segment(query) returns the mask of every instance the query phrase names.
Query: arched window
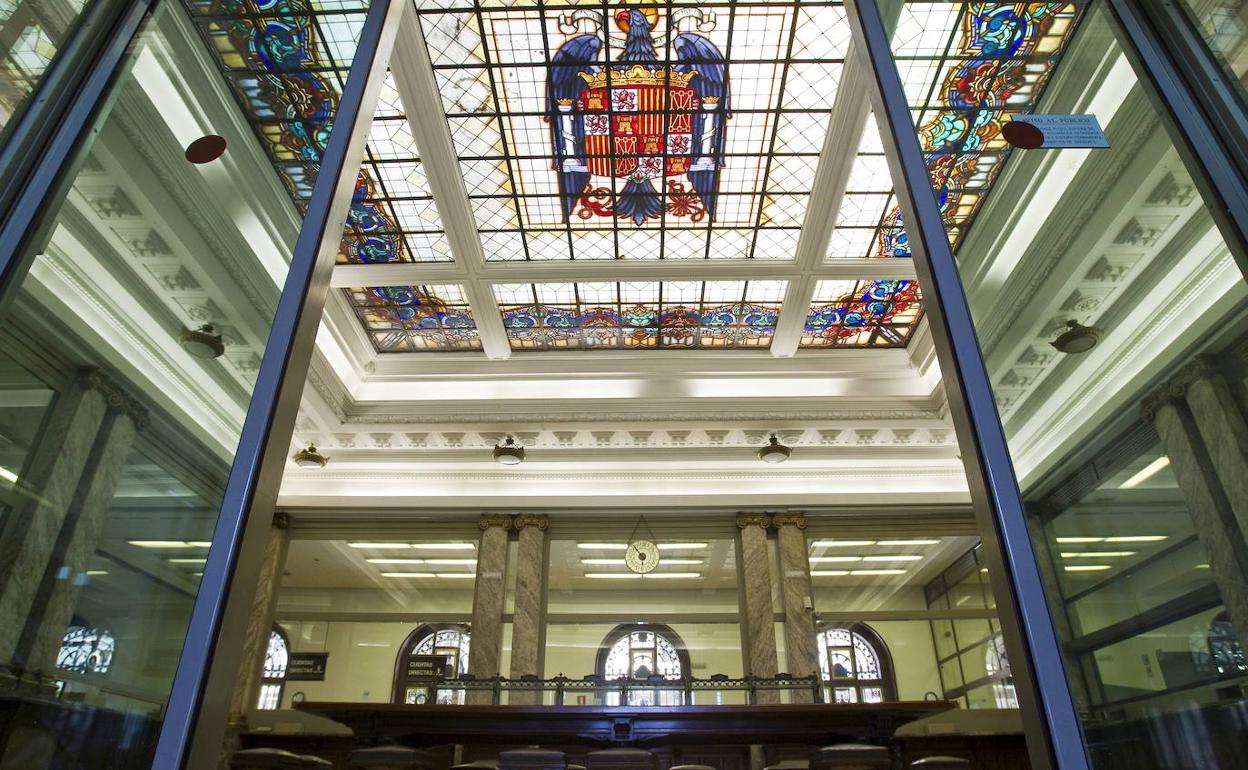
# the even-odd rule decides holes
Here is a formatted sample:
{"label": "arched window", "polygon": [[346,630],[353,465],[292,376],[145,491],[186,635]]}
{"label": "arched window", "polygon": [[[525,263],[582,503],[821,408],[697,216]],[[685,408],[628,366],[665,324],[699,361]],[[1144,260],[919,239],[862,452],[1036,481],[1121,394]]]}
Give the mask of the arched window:
{"label": "arched window", "polygon": [[401,648],[396,664],[395,683],[392,700],[396,703],[417,704],[427,703],[432,693],[438,704],[464,703],[465,690],[439,687],[434,694],[430,678],[417,673],[428,669],[418,666],[409,666],[409,658],[418,657],[436,656],[444,659],[443,679],[453,679],[466,674],[468,670],[471,636],[468,627],[462,624],[444,625],[423,625],[414,630],[407,638]]}
{"label": "arched window", "polygon": [[270,634],[263,664],[261,686],[257,707],[261,710],[274,710],[280,707],[289,660],[289,642],[283,630],[275,626]]}
{"label": "arched window", "polygon": [[[652,681],[656,678],[678,680],[690,675],[691,666],[688,654],[680,637],[668,626],[656,624],[626,624],[618,626],[604,639],[597,657],[596,674],[605,681],[613,681],[626,678],[635,681]],[[683,705],[685,694],[682,687],[660,688],[630,687],[628,691],[628,706]],[[606,695],[606,705],[620,705],[620,692],[608,691]]]}
{"label": "arched window", "polygon": [[74,672],[102,674],[107,673],[110,667],[115,648],[115,639],[108,631],[84,625],[72,625],[63,637],[56,663],[57,668]]}
{"label": "arched window", "polygon": [[998,632],[989,640],[985,653],[985,669],[988,676],[997,678],[1001,681],[994,682],[992,687],[997,708],[1019,708],[1015,686],[1012,682],[1012,673],[1002,633]]}
{"label": "arched window", "polygon": [[1248,670],[1248,661],[1245,657],[1245,653],[1227,613],[1221,611],[1211,622],[1206,638],[1210,661],[1218,676],[1241,672]]}
{"label": "arched window", "polygon": [[851,626],[824,626],[817,635],[820,668],[825,684],[825,699],[831,702],[844,703],[866,702],[872,703],[896,699],[891,658],[881,637],[867,625],[859,623]]}

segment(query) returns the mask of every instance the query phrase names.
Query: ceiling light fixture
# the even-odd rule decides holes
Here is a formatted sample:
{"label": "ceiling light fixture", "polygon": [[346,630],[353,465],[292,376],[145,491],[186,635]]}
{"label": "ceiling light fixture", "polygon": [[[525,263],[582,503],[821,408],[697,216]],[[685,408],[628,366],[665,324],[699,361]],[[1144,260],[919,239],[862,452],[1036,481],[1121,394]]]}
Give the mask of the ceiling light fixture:
{"label": "ceiling light fixture", "polygon": [[877,541],[876,545],[883,546],[919,546],[936,545],[940,543],[940,539],[910,539],[908,540],[885,540]]}
{"label": "ceiling light fixture", "polygon": [[875,545],[877,541],[871,540],[817,540],[812,543],[812,546],[817,548],[838,547],[862,547]]}
{"label": "ceiling light fixture", "polygon": [[642,577],[646,579],[695,579],[703,577],[700,572],[672,572],[668,573],[654,572],[642,574]]}
{"label": "ceiling light fixture", "polygon": [[865,561],[888,562],[911,561],[921,560],[923,557],[919,555],[868,555],[861,558]]}
{"label": "ceiling light fixture", "polygon": [[[626,566],[626,560],[622,558],[581,558],[580,563],[587,566]],[[665,565],[682,565],[691,566],[704,564],[704,560],[694,559],[672,559],[666,558],[661,562]]]}
{"label": "ceiling light fixture", "polygon": [[659,550],[704,549],[709,545],[704,542],[691,542],[689,543],[661,543],[657,545]]}
{"label": "ceiling light fixture", "polygon": [[1169,536],[1161,535],[1136,535],[1134,536],[1120,536],[1106,537],[1104,541],[1108,543],[1123,543],[1146,542],[1157,542],[1166,540]]}
{"label": "ceiling light fixture", "polygon": [[460,579],[475,578],[475,573],[467,572],[457,572],[453,573],[437,573],[437,577],[440,579]]}
{"label": "ceiling light fixture", "polygon": [[1096,346],[1103,337],[1103,331],[1095,326],[1085,326],[1074,320],[1068,320],[1067,329],[1054,340],[1049,343],[1060,352],[1074,355],[1086,353]]}
{"label": "ceiling light fixture", "polygon": [[1101,537],[1071,536],[1069,537],[1056,537],[1055,542],[1062,544],[1072,544],[1095,543],[1103,542],[1105,538]]}
{"label": "ceiling light fixture", "polygon": [[761,461],[771,464],[782,463],[790,458],[792,452],[791,448],[779,442],[777,435],[773,433],[770,437],[768,445],[759,449],[757,455]]}
{"label": "ceiling light fixture", "polygon": [[894,569],[859,569],[851,571],[851,575],[860,576],[875,576],[902,575],[906,574],[906,570]]}
{"label": "ceiling light fixture", "polygon": [[512,437],[508,436],[501,445],[496,445],[493,450],[493,459],[500,464],[504,465],[513,466],[518,465],[524,461],[525,457],[525,450],[523,446],[517,445]]}
{"label": "ceiling light fixture", "polygon": [[476,559],[468,558],[458,559],[460,558],[434,558],[425,560],[427,564],[444,565],[454,565],[475,566],[477,563]]}
{"label": "ceiling light fixture", "polygon": [[425,559],[397,558],[369,558],[366,562],[376,564],[406,564],[410,565],[417,564],[425,564]]}
{"label": "ceiling light fixture", "polygon": [[1064,567],[1064,571],[1069,572],[1077,572],[1100,571],[1109,570],[1112,565],[1068,565]]}
{"label": "ceiling light fixture", "polygon": [[128,544],[135,547],[157,549],[207,548],[212,544],[207,541],[140,540],[129,540]]}
{"label": "ceiling light fixture", "polygon": [[1170,460],[1168,456],[1163,455],[1153,461],[1119,485],[1119,489],[1130,489],[1139,485],[1170,465]]}
{"label": "ceiling light fixture", "polygon": [[864,559],[860,556],[817,556],[808,558],[811,563],[826,563],[849,562],[858,562]]}
{"label": "ceiling light fixture", "polygon": [[206,324],[195,330],[183,328],[178,337],[178,342],[190,355],[203,359],[213,359],[224,355],[225,347],[222,335],[216,333],[214,327],[210,324]]}
{"label": "ceiling light fixture", "polygon": [[353,548],[364,549],[406,549],[410,547],[408,543],[380,542],[349,542],[348,546]]}
{"label": "ceiling light fixture", "polygon": [[381,572],[382,577],[397,578],[435,578],[437,574],[430,572]]}
{"label": "ceiling light fixture", "polygon": [[172,564],[185,564],[202,565],[206,564],[206,559],[202,558],[169,558],[165,560]]}
{"label": "ceiling light fixture", "polygon": [[0,466],[0,478],[11,483],[16,484],[18,480],[18,475],[6,468]]}
{"label": "ceiling light fixture", "polygon": [[1103,558],[1126,557],[1136,555],[1137,551],[1090,551],[1086,552],[1061,552],[1061,558]]}
{"label": "ceiling light fixture", "polygon": [[441,550],[474,550],[476,546],[472,543],[466,542],[448,542],[446,543],[413,543],[409,546],[414,549]]}
{"label": "ceiling light fixture", "polygon": [[310,444],[308,446],[296,452],[292,457],[296,465],[302,468],[323,468],[328,462],[331,459],[319,453],[314,445]]}
{"label": "ceiling light fixture", "polygon": [[847,570],[812,570],[810,574],[814,577],[848,576],[851,572]]}

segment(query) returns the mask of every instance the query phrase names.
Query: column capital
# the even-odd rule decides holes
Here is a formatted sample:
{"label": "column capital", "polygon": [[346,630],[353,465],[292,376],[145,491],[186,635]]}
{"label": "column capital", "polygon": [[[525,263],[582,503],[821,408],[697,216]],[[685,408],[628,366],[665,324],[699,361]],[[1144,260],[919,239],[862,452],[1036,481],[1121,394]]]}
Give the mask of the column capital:
{"label": "column capital", "polygon": [[517,531],[529,527],[535,527],[543,532],[548,528],[549,522],[548,516],[544,514],[519,514],[514,517],[512,525]]}
{"label": "column capital", "polygon": [[793,526],[799,529],[806,529],[807,523],[803,512],[787,512],[785,513],[779,513],[772,516],[772,522],[777,529],[786,526]]}
{"label": "column capital", "polygon": [[756,526],[764,530],[769,528],[771,521],[771,517],[764,513],[739,513],[736,518],[736,524],[742,531],[752,526]]}
{"label": "column capital", "polygon": [[289,514],[284,511],[276,511],[273,516],[272,523],[272,527],[276,529],[285,530],[289,528],[291,521]]}
{"label": "column capital", "polygon": [[1155,418],[1157,412],[1162,406],[1183,400],[1190,386],[1199,381],[1224,377],[1223,371],[1216,360],[1207,356],[1199,356],[1181,368],[1168,380],[1141,400],[1141,409],[1146,418],[1151,419]]}
{"label": "column capital", "polygon": [[512,516],[505,514],[482,514],[479,521],[479,529],[482,531],[497,527],[505,530],[511,528],[512,524]]}
{"label": "column capital", "polygon": [[149,412],[118,383],[97,367],[88,367],[78,370],[77,383],[82,389],[97,391],[104,397],[109,408],[128,416],[139,430],[146,427],[149,421]]}

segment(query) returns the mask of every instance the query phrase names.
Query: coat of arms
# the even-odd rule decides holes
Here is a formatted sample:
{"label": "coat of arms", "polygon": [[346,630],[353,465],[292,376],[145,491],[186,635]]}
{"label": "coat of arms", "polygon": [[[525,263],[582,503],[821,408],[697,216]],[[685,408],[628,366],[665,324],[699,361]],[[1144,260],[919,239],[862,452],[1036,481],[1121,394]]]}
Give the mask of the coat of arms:
{"label": "coat of arms", "polygon": [[623,51],[607,66],[598,60],[605,40],[598,31],[569,37],[553,55],[548,75],[546,107],[564,217],[613,216],[639,224],[664,215],[696,221],[713,219],[724,150],[724,127],[729,114],[729,88],[725,57],[709,38],[691,31],[677,32],[677,20],[693,15],[707,28],[700,12],[685,7],[671,14],[671,64],[661,64],[654,33],[660,14],[652,5],[618,10],[614,22],[624,32]]}

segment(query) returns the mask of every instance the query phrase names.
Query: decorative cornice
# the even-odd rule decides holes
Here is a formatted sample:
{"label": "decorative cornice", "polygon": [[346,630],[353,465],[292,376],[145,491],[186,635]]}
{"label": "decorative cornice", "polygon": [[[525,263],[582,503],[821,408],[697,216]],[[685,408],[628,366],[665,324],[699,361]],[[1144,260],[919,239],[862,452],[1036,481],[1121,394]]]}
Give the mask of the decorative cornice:
{"label": "decorative cornice", "polygon": [[480,531],[485,531],[491,528],[497,527],[506,530],[511,528],[512,524],[512,516],[504,514],[482,514],[478,523]]}
{"label": "decorative cornice", "polygon": [[78,384],[85,390],[97,391],[103,395],[109,408],[127,416],[134,422],[136,428],[141,430],[149,424],[150,418],[148,410],[119,384],[97,367],[87,367],[78,371]]}
{"label": "decorative cornice", "polygon": [[599,412],[530,412],[490,411],[443,413],[430,412],[419,414],[381,413],[352,414],[355,404],[348,404],[342,423],[363,425],[392,424],[397,426],[425,424],[455,424],[462,427],[479,424],[516,423],[543,424],[547,423],[656,422],[766,422],[840,420],[942,420],[940,409],[904,410],[855,410],[849,409],[786,411],[682,412],[629,412],[604,410]]}
{"label": "decorative cornice", "polygon": [[800,512],[788,512],[775,514],[772,518],[772,522],[777,529],[786,526],[793,526],[799,529],[803,530],[807,527],[807,523],[804,514]]}
{"label": "decorative cornice", "polygon": [[512,524],[513,528],[517,530],[521,530],[530,527],[534,527],[542,531],[548,530],[549,520],[547,516],[543,514],[519,514],[514,517]]}
{"label": "decorative cornice", "polygon": [[736,518],[736,523],[739,529],[744,530],[755,525],[765,531],[770,527],[771,518],[768,514],[762,513],[739,513]]}

